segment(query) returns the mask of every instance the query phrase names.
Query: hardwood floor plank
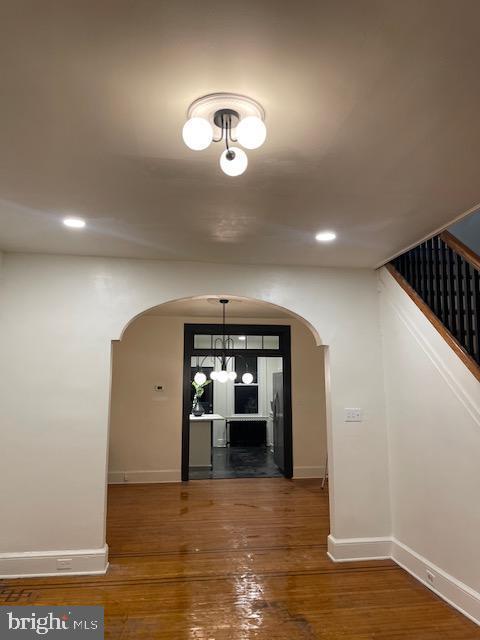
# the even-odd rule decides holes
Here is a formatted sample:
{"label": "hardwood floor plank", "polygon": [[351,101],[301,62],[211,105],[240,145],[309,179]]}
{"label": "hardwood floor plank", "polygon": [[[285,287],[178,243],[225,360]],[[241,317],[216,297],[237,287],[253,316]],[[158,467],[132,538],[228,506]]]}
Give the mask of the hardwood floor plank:
{"label": "hardwood floor plank", "polygon": [[445,603],[390,560],[334,564],[326,555],[326,537],[328,533],[328,495],[317,480],[288,481],[276,478],[262,479],[196,481],[186,484],[111,486],[109,492],[108,535],[111,564],[107,576],[68,576],[4,581],[0,583],[0,603],[73,605],[78,604],[96,604],[105,606],[107,628],[106,637],[111,639],[212,640],[440,640],[469,640],[480,637],[480,629]]}

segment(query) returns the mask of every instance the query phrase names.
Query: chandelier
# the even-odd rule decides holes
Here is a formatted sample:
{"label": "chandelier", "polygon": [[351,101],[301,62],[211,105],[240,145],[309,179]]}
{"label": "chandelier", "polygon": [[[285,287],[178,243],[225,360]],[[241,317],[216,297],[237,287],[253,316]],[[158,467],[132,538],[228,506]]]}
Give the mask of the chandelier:
{"label": "chandelier", "polygon": [[[227,356],[227,351],[234,348],[234,342],[232,338],[226,335],[226,306],[230,301],[227,299],[220,299],[219,302],[222,306],[222,337],[214,340],[214,352],[213,354],[214,368],[210,375],[211,381],[217,381],[223,384],[229,380],[233,382],[237,379],[237,372],[233,369],[228,372],[228,365],[230,361],[234,362],[234,356]],[[200,370],[195,373],[194,380],[197,384],[204,384],[207,378],[200,365]],[[246,363],[246,370],[242,377],[243,384],[252,384],[254,377],[248,370],[248,363]],[[240,354],[235,357],[244,358]],[[202,362],[209,356],[205,356],[202,361]],[[218,365],[216,364],[218,359]]]}
{"label": "chandelier", "polygon": [[219,161],[222,171],[229,176],[237,176],[244,173],[248,165],[248,156],[242,148],[231,145],[239,144],[243,147],[250,150],[259,148],[266,140],[265,113],[263,107],[253,99],[241,95],[228,93],[217,93],[204,96],[194,101],[190,106],[187,113],[188,119],[183,128],[182,134],[185,144],[192,150],[204,150],[212,143],[225,143],[225,148],[221,154]]}

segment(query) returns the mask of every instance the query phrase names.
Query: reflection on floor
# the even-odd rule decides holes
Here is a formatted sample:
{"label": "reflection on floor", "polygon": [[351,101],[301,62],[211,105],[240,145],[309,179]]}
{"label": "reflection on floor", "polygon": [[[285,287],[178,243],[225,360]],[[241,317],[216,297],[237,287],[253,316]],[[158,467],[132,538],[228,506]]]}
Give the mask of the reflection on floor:
{"label": "reflection on floor", "polygon": [[191,469],[189,475],[190,480],[199,479],[216,479],[237,478],[260,477],[281,477],[282,475],[274,461],[273,454],[269,448],[265,446],[249,446],[245,447],[213,447],[213,469]]}
{"label": "reflection on floor", "polygon": [[320,480],[257,479],[202,480],[188,483],[111,485],[108,492],[107,538],[110,564],[107,575],[68,576],[61,572],[51,577],[0,580],[0,606],[15,604],[52,606],[93,605],[105,607],[105,640],[480,640],[480,629],[390,560],[334,563],[327,556],[327,537],[329,530],[328,489],[322,490]]}

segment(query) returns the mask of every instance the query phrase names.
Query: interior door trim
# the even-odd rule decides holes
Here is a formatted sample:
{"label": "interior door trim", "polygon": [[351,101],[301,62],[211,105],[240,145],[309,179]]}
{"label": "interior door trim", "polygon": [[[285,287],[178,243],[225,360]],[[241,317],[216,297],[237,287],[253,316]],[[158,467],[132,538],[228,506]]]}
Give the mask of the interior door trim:
{"label": "interior door trim", "polygon": [[[286,478],[293,478],[293,449],[292,416],[291,363],[291,327],[287,325],[226,324],[227,328],[232,334],[240,333],[244,335],[279,335],[279,349],[272,350],[262,349],[256,349],[228,350],[228,355],[235,355],[241,353],[259,357],[272,357],[279,356],[283,358],[284,388],[284,432],[285,466],[284,474]],[[211,349],[194,349],[194,335],[198,333],[216,335],[223,333],[221,324],[184,323],[184,330],[183,400],[182,415],[182,440],[181,475],[182,481],[189,481],[190,421],[190,384],[191,356],[210,355]]]}

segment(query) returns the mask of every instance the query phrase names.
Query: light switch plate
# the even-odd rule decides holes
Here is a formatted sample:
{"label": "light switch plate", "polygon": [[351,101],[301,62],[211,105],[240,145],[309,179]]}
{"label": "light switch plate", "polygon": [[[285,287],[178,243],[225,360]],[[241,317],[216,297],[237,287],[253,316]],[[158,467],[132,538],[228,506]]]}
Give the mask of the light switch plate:
{"label": "light switch plate", "polygon": [[362,410],[359,408],[345,408],[345,422],[362,422]]}

